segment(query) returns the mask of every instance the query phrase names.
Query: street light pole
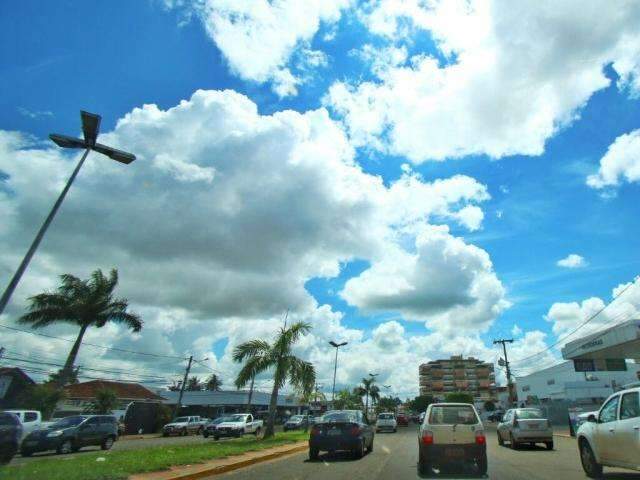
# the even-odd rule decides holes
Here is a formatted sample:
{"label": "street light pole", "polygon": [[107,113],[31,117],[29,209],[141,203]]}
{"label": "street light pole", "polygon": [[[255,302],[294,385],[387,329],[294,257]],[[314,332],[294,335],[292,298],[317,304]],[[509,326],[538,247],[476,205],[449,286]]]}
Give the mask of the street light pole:
{"label": "street light pole", "polygon": [[96,143],[101,119],[99,115],[81,111],[81,117],[83,128],[84,140],[57,134],[50,134],[50,139],[62,148],[85,149],[84,153],[41,227],[11,280],[0,298],[0,315],[3,313],[24,272],[29,264],[48,228],[65,198],[70,188],[91,150],[94,150],[124,164],[128,164],[135,160],[135,155]]}
{"label": "street light pole", "polygon": [[333,346],[336,350],[335,356],[334,371],[333,381],[332,394],[332,409],[336,407],[334,405],[335,397],[335,388],[337,368],[338,351],[340,347],[344,346],[348,344],[348,342],[343,342],[339,344],[333,341],[330,341],[329,344]]}

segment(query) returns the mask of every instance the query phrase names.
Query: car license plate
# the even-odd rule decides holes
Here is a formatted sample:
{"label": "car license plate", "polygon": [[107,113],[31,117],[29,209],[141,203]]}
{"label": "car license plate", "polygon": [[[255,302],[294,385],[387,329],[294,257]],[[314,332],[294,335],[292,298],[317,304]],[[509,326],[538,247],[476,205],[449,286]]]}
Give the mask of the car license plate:
{"label": "car license plate", "polygon": [[337,436],[341,434],[342,433],[341,430],[337,429],[332,429],[327,432],[327,435],[332,436]]}
{"label": "car license plate", "polygon": [[445,456],[450,457],[460,457],[464,456],[464,450],[461,448],[446,448],[445,451]]}

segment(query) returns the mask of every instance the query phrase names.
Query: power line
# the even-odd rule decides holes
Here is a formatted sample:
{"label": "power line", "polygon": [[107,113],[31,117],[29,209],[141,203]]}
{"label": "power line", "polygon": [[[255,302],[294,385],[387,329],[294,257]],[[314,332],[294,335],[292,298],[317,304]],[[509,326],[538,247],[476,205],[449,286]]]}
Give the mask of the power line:
{"label": "power line", "polygon": [[601,313],[611,305],[631,287],[637,285],[637,280],[633,281],[635,282],[631,282],[621,291],[608,303],[606,304],[596,312],[570,332],[567,334],[559,338],[553,343],[546,348],[536,353],[520,359],[511,362],[513,363],[518,363],[518,364],[535,357],[550,350],[557,345],[575,333],[593,320]]}
{"label": "power line", "polygon": [[[95,377],[82,374],[78,374],[77,377],[82,378],[96,380],[119,382],[128,383],[161,383],[165,384],[169,383],[165,380],[148,380],[150,381],[142,380],[136,381],[129,379],[117,378]],[[21,370],[32,373],[43,373],[49,375],[56,372],[54,370],[49,370],[41,369],[34,367],[28,367],[18,366]],[[7,364],[2,365],[10,367],[13,365]]]}
{"label": "power line", "polygon": [[[121,352],[154,357],[175,359],[182,360],[187,360],[187,358],[183,357],[145,352],[136,351],[113,347],[104,346],[82,341],[80,345],[84,345],[102,349]],[[10,330],[59,340],[65,341],[74,344],[75,340],[68,339],[47,334],[21,329],[0,324],[0,327]]]}

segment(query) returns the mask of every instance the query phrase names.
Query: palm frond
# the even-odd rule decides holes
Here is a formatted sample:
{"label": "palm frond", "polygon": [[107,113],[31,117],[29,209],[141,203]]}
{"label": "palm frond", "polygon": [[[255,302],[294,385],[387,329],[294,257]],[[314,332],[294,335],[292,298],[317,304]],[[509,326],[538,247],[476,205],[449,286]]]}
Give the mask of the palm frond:
{"label": "palm frond", "polygon": [[247,358],[258,356],[265,356],[271,351],[271,347],[268,342],[260,339],[255,339],[243,343],[235,347],[233,353],[233,360],[236,362],[241,362]]}
{"label": "palm frond", "polygon": [[278,351],[282,355],[288,355],[291,350],[292,346],[296,343],[300,336],[304,335],[310,331],[312,327],[308,322],[297,322],[286,328],[282,328],[274,344],[274,349]]}
{"label": "palm frond", "polygon": [[257,375],[267,370],[273,366],[273,363],[270,357],[266,355],[262,356],[258,355],[249,358],[238,374],[234,383],[237,388],[243,388],[253,378]]}
{"label": "palm frond", "polygon": [[305,396],[310,394],[314,389],[316,378],[316,374],[314,366],[309,362],[300,359],[294,356],[289,356],[285,361],[287,362],[289,371],[289,377],[291,384]]}

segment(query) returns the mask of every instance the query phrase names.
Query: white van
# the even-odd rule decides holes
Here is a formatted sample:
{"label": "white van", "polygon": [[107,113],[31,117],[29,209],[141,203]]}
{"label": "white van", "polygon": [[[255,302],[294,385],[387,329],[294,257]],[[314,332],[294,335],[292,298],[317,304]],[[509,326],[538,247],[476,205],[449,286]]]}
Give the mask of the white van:
{"label": "white van", "polygon": [[21,440],[25,438],[27,435],[33,431],[41,428],[42,418],[40,411],[26,410],[3,410],[6,412],[11,413],[17,416],[22,426],[22,436]]}

